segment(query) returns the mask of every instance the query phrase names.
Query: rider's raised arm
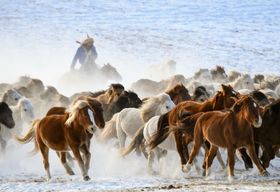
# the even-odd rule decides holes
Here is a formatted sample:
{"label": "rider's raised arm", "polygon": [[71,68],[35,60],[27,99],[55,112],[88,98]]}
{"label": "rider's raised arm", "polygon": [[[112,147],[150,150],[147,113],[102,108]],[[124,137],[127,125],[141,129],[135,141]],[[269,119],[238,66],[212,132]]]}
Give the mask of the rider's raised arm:
{"label": "rider's raised arm", "polygon": [[79,58],[81,54],[81,49],[79,48],[81,48],[80,46],[77,50],[75,55],[72,61],[71,68],[72,71],[74,69],[78,59],[79,59]]}

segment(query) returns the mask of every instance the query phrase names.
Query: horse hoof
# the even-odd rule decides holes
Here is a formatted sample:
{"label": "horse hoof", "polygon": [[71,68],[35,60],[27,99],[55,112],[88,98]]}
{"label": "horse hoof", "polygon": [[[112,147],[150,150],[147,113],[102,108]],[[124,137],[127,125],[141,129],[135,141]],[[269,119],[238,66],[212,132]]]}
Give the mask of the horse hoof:
{"label": "horse hoof", "polygon": [[267,171],[265,171],[260,175],[265,177],[270,176],[270,173]]}
{"label": "horse hoof", "polygon": [[69,175],[74,175],[76,174],[72,171],[68,172]]}
{"label": "horse hoof", "polygon": [[190,171],[192,165],[187,163],[188,164],[182,165],[182,172],[187,173]]}
{"label": "horse hoof", "polygon": [[234,176],[228,176],[228,180],[229,182],[233,182],[235,180]]}
{"label": "horse hoof", "polygon": [[90,179],[90,177],[88,176],[84,176],[83,180],[84,178],[84,181],[89,181]]}
{"label": "horse hoof", "polygon": [[202,173],[202,176],[205,177],[206,175],[206,170],[204,169]]}

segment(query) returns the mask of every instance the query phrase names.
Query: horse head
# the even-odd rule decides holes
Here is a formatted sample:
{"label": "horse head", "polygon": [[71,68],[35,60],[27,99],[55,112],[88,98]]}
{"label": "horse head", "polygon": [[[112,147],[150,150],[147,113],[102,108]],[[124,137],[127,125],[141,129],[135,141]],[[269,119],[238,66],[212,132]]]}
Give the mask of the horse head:
{"label": "horse head", "polygon": [[15,125],[15,123],[12,115],[12,111],[7,104],[8,103],[2,102],[0,102],[0,123],[4,124],[5,126],[9,128],[13,128]]}
{"label": "horse head", "polygon": [[190,100],[191,98],[187,89],[183,84],[178,84],[174,86],[174,87],[167,91],[166,92],[171,98],[174,103],[177,104],[181,102],[186,100]]}
{"label": "horse head", "polygon": [[111,84],[109,88],[106,92],[108,93],[109,97],[109,103],[114,102],[124,93],[124,86],[118,83],[116,84]]}
{"label": "horse head", "polygon": [[142,101],[138,96],[137,94],[132,91],[125,91],[124,94],[125,95],[127,96],[129,104],[129,107],[137,108],[141,106],[142,102]]}
{"label": "horse head", "polygon": [[30,100],[26,98],[21,98],[23,99],[20,99],[17,106],[20,110],[20,113],[21,119],[27,123],[29,123],[33,121],[35,117],[34,113],[34,109],[32,104]]}
{"label": "horse head", "polygon": [[242,118],[245,118],[248,123],[252,125],[256,128],[259,128],[262,124],[262,120],[260,112],[260,108],[259,106],[254,100],[251,96],[243,96],[242,98],[237,101],[236,102],[233,106],[232,108],[233,112],[238,113],[240,113]]}
{"label": "horse head", "polygon": [[16,105],[20,99],[21,97],[22,99],[22,95],[18,93],[15,89],[10,89],[8,90],[4,93],[2,101],[8,103],[10,105]]}
{"label": "horse head", "polygon": [[158,99],[160,104],[159,103],[159,107],[160,115],[166,113],[175,107],[175,103],[173,102],[168,94],[164,93],[165,94],[161,94],[156,98]]}
{"label": "horse head", "polygon": [[94,99],[88,99],[84,100],[79,100],[74,103],[68,110],[69,116],[65,123],[69,128],[74,121],[76,122],[80,125],[86,130],[90,133],[92,134],[96,131],[97,127],[102,128],[105,126],[105,122],[103,116],[103,110],[101,106],[101,103],[97,101]]}
{"label": "horse head", "polygon": [[241,97],[240,93],[239,93],[232,88],[231,85],[226,85],[222,84],[221,86],[222,88],[222,92],[224,99],[224,108],[228,108],[232,107],[233,104]]}
{"label": "horse head", "polygon": [[205,87],[203,86],[199,86],[195,88],[194,92],[193,97],[192,99],[198,102],[203,102],[209,99],[210,95],[207,91]]}
{"label": "horse head", "polygon": [[114,67],[108,63],[104,65],[100,70],[103,75],[108,78],[110,78],[110,80],[113,80],[118,82],[122,81],[122,77],[121,76],[115,67]]}

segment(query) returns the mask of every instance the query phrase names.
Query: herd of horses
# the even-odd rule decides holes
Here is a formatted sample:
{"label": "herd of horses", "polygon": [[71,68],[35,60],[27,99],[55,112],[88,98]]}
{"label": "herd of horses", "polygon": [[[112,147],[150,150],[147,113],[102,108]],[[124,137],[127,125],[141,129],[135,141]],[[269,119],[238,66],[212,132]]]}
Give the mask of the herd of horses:
{"label": "herd of horses", "polygon": [[[2,101],[0,105],[0,133],[1,151],[5,151],[6,146],[10,139],[14,138],[19,142],[24,144],[33,141],[35,146],[33,150],[34,154],[40,151],[48,180],[51,178],[48,155],[50,149],[55,151],[67,173],[72,176],[74,173],[70,165],[71,161],[76,160],[84,180],[90,180],[88,173],[91,159],[90,147],[92,138],[95,134],[98,142],[105,143],[110,140],[115,140],[121,156],[125,156],[134,151],[139,155],[143,154],[147,158],[148,172],[152,174],[157,174],[153,169],[154,160],[164,158],[169,150],[177,151],[180,159],[182,171],[188,174],[193,164],[199,174],[202,169],[204,176],[209,176],[212,163],[216,156],[222,168],[228,167],[228,179],[233,180],[236,151],[239,151],[244,162],[246,169],[253,168],[253,162],[258,169],[261,176],[266,176],[270,174],[266,171],[272,159],[279,155],[280,137],[280,77],[273,76],[256,75],[253,79],[249,75],[236,72],[226,73],[222,67],[218,66],[213,70],[204,69],[200,70],[192,77],[187,79],[182,75],[175,75],[169,78],[158,82],[146,79],[140,80],[132,84],[133,91],[125,90],[124,86],[119,83],[111,84],[108,89],[97,92],[80,92],[68,97],[61,94],[52,86],[45,87],[41,80],[23,76],[14,84],[0,84],[0,93],[2,93]],[[201,147],[205,149],[202,167],[196,157]],[[227,160],[225,164],[218,148],[227,148]],[[30,125],[29,129],[24,136],[21,136],[24,125]],[[136,93],[138,89],[144,97],[139,97]],[[130,143],[126,145],[126,139],[130,137]],[[145,94],[147,88],[151,89]],[[144,86],[140,85],[144,81]]]}

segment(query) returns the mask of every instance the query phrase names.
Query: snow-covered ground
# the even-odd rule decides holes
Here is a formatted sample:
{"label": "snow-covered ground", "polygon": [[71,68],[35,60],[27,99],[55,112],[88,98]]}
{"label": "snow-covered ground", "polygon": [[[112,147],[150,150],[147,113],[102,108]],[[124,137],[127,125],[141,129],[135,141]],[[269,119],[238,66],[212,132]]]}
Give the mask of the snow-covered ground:
{"label": "snow-covered ground", "polygon": [[[145,71],[150,65],[159,63],[167,59],[174,59],[177,63],[177,72],[189,76],[200,68],[211,68],[218,64],[224,66],[227,71],[233,69],[252,74],[258,73],[275,74],[280,75],[280,0],[249,0],[239,1],[213,0],[165,1],[117,0],[113,1],[101,0],[84,0],[78,1],[58,0],[0,0],[0,35],[1,39],[0,52],[0,82],[15,82],[20,75],[28,75],[42,79],[47,84],[58,86],[58,79],[65,73],[70,70],[70,63],[77,47],[76,40],[83,40],[87,33],[94,37],[99,56],[97,62],[100,66],[105,63],[109,62],[119,70],[123,77],[123,84],[127,87],[134,81],[146,75]],[[90,170],[91,181],[85,182],[81,179],[79,169],[75,166],[76,175],[70,177],[66,175],[56,155],[51,152],[50,163],[53,178],[50,182],[45,182],[45,175],[40,154],[30,158],[26,155],[32,148],[31,144],[22,146],[16,143],[10,144],[5,155],[0,155],[0,191],[83,191],[106,190],[161,190],[188,191],[280,191],[280,163],[278,158],[271,162],[273,166],[268,169],[271,175],[265,178],[258,176],[257,170],[245,171],[241,162],[237,162],[236,169],[236,180],[232,183],[228,183],[225,171],[221,171],[219,167],[215,162],[211,177],[206,179],[199,176],[194,172],[188,177],[180,172],[178,154],[172,152],[165,164],[165,170],[161,176],[149,176],[146,171],[146,160],[142,157],[131,155],[123,159],[119,157],[117,150],[106,145],[99,144],[94,141],[92,145],[92,166]],[[71,94],[61,85],[58,90],[66,94]]]}
{"label": "snow-covered ground", "polygon": [[[141,190],[150,191],[163,191],[171,189],[177,191],[216,191],[220,190],[241,191],[275,191],[279,190],[280,184],[280,159],[273,160],[272,164],[268,170],[271,176],[265,177],[259,176],[257,169],[246,171],[241,161],[237,161],[235,167],[235,179],[232,183],[227,181],[227,170],[222,170],[216,159],[211,169],[211,174],[208,178],[204,178],[193,169],[189,175],[183,174],[180,170],[178,154],[172,151],[162,163],[162,168],[161,175],[153,176],[149,175],[146,170],[146,165],[147,161],[144,157],[140,157],[132,154],[124,158],[120,157],[117,150],[109,145],[100,144],[93,139],[91,151],[92,155],[92,160],[89,175],[92,179],[87,182],[83,181],[79,170],[76,163],[74,168],[75,176],[68,176],[65,172],[59,160],[54,152],[50,152],[50,169],[52,176],[51,181],[46,181],[46,176],[44,171],[42,159],[39,153],[34,156],[28,156],[28,152],[32,149],[33,143],[22,145],[15,143],[9,144],[9,149],[5,155],[0,158],[0,191],[96,191],[114,191],[118,190],[127,191]],[[159,163],[155,161],[154,168],[159,171]],[[226,160],[226,154],[223,150],[223,159]],[[202,162],[202,157],[199,157],[199,161]]]}

